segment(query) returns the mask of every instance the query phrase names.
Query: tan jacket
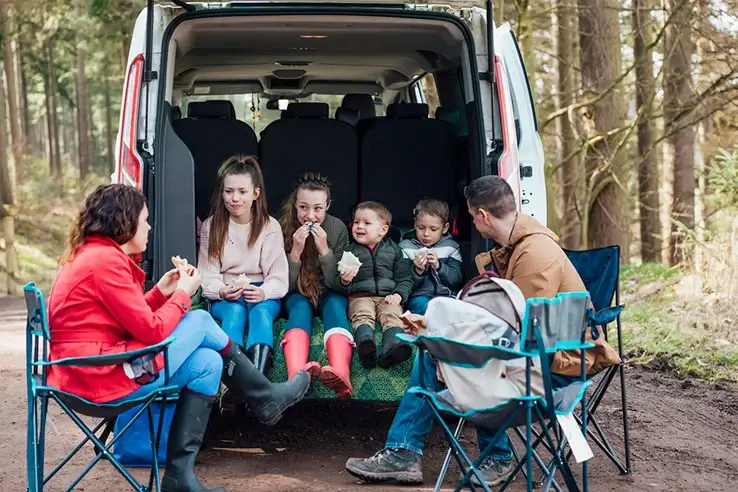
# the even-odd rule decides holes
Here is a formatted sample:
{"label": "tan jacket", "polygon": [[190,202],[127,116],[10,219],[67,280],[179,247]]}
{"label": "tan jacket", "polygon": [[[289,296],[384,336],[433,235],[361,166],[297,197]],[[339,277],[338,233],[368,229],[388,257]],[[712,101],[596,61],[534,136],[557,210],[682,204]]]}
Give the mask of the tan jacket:
{"label": "tan jacket", "polygon": [[[485,268],[489,263],[493,263],[500,277],[513,281],[527,298],[536,297],[550,298],[565,292],[582,292],[586,289],[578,273],[558,243],[558,236],[529,215],[518,213],[509,240],[510,245],[477,255],[475,262],[480,273],[483,273]],[[588,374],[596,373],[607,367],[621,363],[618,354],[605,340],[602,334],[594,341],[595,347],[586,351],[585,356],[586,369]],[[576,376],[580,375],[581,357],[579,351],[558,351],[555,356],[551,366],[552,372],[563,375]],[[587,330],[587,339],[591,341],[591,331]]]}

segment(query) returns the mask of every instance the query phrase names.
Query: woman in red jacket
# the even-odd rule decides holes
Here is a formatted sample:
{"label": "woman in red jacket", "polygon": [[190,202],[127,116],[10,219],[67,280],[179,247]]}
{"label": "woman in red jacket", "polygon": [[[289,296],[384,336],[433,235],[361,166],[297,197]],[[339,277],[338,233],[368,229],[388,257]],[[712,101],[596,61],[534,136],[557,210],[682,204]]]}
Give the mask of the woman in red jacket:
{"label": "woman in red jacket", "polygon": [[[269,425],[276,423],[285,409],[302,399],[310,384],[310,376],[303,370],[283,384],[272,384],[217,325],[205,310],[188,312],[191,304],[190,297],[200,285],[200,273],[193,267],[168,271],[150,291],[144,294],[142,288],[145,275],[131,257],[145,251],[149,232],[148,211],[143,194],[134,187],[115,184],[99,187],[88,197],[71,233],[67,251],[49,297],[50,355],[51,359],[121,353],[156,344],[171,336],[175,338],[169,349],[170,383],[179,385],[182,389],[170,429],[167,452],[168,458],[161,489],[166,492],[207,492],[194,475],[193,468],[221,377],[230,390],[240,393],[260,421]],[[49,384],[96,403],[119,402],[144,396],[163,384],[163,358],[159,356],[151,361],[137,360],[121,365],[100,367],[53,367],[49,374]]]}

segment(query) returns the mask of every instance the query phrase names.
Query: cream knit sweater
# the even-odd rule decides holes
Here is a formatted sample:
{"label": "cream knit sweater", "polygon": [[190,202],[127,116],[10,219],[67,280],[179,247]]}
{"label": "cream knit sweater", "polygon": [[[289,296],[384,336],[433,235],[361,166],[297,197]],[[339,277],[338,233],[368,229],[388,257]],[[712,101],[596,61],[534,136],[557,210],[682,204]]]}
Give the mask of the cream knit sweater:
{"label": "cream knit sweater", "polygon": [[272,216],[263,229],[253,247],[248,247],[248,241],[251,224],[239,224],[231,220],[229,224],[228,236],[219,262],[208,257],[209,234],[212,218],[208,217],[202,225],[200,233],[200,246],[198,258],[198,268],[201,274],[203,294],[207,298],[215,300],[220,299],[220,289],[226,285],[231,285],[234,279],[243,273],[257,283],[263,281],[261,287],[265,293],[265,299],[279,299],[285,296],[288,290],[288,264],[281,227],[278,221]]}

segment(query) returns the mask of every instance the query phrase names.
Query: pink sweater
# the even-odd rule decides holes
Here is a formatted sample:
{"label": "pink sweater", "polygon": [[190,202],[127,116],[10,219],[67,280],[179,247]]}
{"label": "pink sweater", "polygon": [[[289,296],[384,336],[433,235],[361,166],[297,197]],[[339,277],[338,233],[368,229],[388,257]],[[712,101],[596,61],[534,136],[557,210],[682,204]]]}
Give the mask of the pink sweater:
{"label": "pink sweater", "polygon": [[240,224],[230,221],[227,239],[220,262],[209,258],[207,253],[208,249],[211,218],[206,219],[201,228],[200,235],[200,247],[198,259],[198,268],[202,277],[203,295],[210,299],[220,299],[220,289],[226,285],[230,285],[239,274],[245,274],[254,281],[263,281],[262,288],[265,292],[265,299],[279,299],[285,296],[288,290],[288,264],[281,227],[276,219],[271,216],[252,248],[247,246],[251,224]]}

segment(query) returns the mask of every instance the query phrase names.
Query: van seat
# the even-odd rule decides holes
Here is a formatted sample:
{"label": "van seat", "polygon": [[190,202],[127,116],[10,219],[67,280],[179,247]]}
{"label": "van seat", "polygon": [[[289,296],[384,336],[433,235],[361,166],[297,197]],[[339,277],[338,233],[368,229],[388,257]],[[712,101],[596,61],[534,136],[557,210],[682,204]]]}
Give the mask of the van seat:
{"label": "van seat", "polygon": [[235,118],[235,110],[231,102],[226,100],[214,100],[201,102],[190,102],[187,107],[187,117],[172,122],[173,129],[187,146],[192,154],[194,163],[195,197],[195,213],[198,218],[205,221],[210,211],[210,202],[213,191],[217,184],[217,170],[224,161],[236,154],[256,155],[258,151],[257,136],[250,126]]}
{"label": "van seat", "polygon": [[376,111],[373,99],[370,94],[363,94],[353,93],[344,95],[342,101],[341,108],[352,109],[358,111],[360,120],[364,120],[376,117]]}
{"label": "van seat", "polygon": [[260,155],[267,193],[267,202],[271,214],[277,215],[283,202],[293,190],[299,177],[306,172],[314,172],[326,175],[332,185],[332,202],[330,212],[345,221],[349,220],[352,208],[356,203],[358,192],[358,140],[353,127],[345,122],[329,118],[329,106],[325,103],[291,103],[285,111],[284,117],[271,123],[262,131],[259,145]]}
{"label": "van seat", "polygon": [[335,112],[335,119],[347,123],[353,127],[357,125],[360,119],[359,111],[350,108],[338,107]]}
{"label": "van seat", "polygon": [[457,154],[457,145],[454,127],[443,121],[428,118],[428,104],[393,103],[387,107],[387,117],[374,119],[363,134],[361,144],[361,177],[360,200],[374,200],[385,204],[393,214],[393,224],[400,228],[413,226],[413,208],[420,199],[433,198],[444,200],[451,206],[456,203],[456,182],[455,177]]}

